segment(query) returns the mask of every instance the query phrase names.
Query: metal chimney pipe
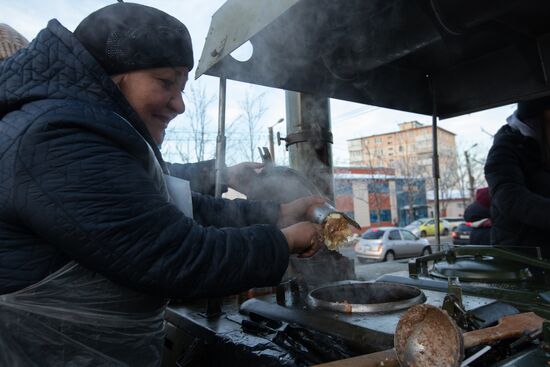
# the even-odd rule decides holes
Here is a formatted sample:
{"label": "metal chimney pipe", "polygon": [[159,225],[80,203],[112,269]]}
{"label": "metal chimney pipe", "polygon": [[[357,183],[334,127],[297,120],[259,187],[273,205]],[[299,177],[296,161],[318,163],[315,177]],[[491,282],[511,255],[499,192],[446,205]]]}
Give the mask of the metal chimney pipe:
{"label": "metal chimney pipe", "polygon": [[301,93],[286,91],[286,114],[287,128],[286,147],[289,152],[290,167],[301,172],[313,182],[325,197],[334,202],[334,188],[332,168],[332,138],[330,116],[330,104],[328,98]]}

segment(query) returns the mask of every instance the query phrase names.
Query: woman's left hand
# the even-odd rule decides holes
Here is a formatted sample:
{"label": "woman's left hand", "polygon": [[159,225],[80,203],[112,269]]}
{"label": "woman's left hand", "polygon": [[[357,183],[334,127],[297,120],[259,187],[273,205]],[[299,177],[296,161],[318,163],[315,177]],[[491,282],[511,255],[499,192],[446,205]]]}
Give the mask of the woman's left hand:
{"label": "woman's left hand", "polygon": [[256,170],[262,169],[264,165],[263,163],[249,162],[243,162],[236,165],[226,168],[227,185],[233,189],[242,193],[246,195],[250,187],[253,183],[255,179],[257,174],[258,174]]}

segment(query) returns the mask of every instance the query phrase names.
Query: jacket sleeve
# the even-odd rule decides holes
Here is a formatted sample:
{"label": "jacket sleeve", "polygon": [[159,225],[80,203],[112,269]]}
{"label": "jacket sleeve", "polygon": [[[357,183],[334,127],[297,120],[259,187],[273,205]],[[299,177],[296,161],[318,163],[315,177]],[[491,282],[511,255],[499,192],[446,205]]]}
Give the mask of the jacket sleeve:
{"label": "jacket sleeve", "polygon": [[[231,294],[257,286],[273,285],[279,281],[287,267],[289,255],[288,246],[282,233],[274,225],[256,225],[240,228],[226,228],[206,227],[186,217],[161,195],[139,160],[104,135],[66,124],[30,129],[21,141],[16,164],[16,181],[13,202],[19,216],[25,222],[32,233],[44,239],[74,260],[118,283],[137,290],[168,297],[191,298],[217,296]],[[206,225],[216,213],[207,214],[203,211],[218,210],[235,214],[254,215],[255,210],[243,203],[237,203],[232,207],[224,200],[213,201],[198,199],[195,205],[206,207],[197,209],[198,217]],[[249,217],[241,222],[250,222]]]}
{"label": "jacket sleeve", "polygon": [[193,211],[194,219],[201,224],[219,227],[240,227],[255,224],[276,224],[279,216],[280,205],[274,202],[262,201],[253,201],[238,199],[233,200],[221,199],[216,199],[210,196],[193,193]]}
{"label": "jacket sleeve", "polygon": [[[216,176],[215,165],[215,160],[208,160],[195,163],[180,164],[178,163],[166,163],[167,168],[172,176],[187,180],[190,184],[191,190],[200,193],[214,196],[215,192],[215,180]],[[222,188],[222,192],[227,191],[227,187],[225,184]]]}
{"label": "jacket sleeve", "polygon": [[473,222],[478,221],[482,219],[490,218],[490,210],[477,202],[474,202],[467,207],[464,213],[464,220],[469,222]]}
{"label": "jacket sleeve", "polygon": [[[215,160],[209,160],[200,162],[187,164],[167,163],[170,175],[189,181],[193,196],[194,219],[204,225],[211,225],[219,227],[240,227],[253,224],[275,224],[279,215],[279,205],[273,202],[261,201],[213,199],[215,188]],[[222,191],[226,191],[227,187],[223,186]]]}
{"label": "jacket sleeve", "polygon": [[490,188],[493,210],[497,210],[502,216],[509,218],[512,223],[517,221],[535,227],[546,230],[550,227],[550,200],[529,190],[526,183],[526,178],[522,169],[521,152],[517,142],[511,136],[501,136],[497,135],[495,141],[489,152],[485,166],[485,176]]}

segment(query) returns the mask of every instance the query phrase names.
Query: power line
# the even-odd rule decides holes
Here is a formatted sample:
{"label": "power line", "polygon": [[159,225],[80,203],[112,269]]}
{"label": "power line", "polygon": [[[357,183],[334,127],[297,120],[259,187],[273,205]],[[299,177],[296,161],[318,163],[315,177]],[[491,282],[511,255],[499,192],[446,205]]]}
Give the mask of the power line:
{"label": "power line", "polygon": [[379,107],[375,107],[373,106],[368,109],[364,110],[357,111],[354,113],[340,115],[344,117],[337,118],[339,117],[336,118],[337,122],[341,122],[345,121],[364,115],[375,111],[381,108]]}

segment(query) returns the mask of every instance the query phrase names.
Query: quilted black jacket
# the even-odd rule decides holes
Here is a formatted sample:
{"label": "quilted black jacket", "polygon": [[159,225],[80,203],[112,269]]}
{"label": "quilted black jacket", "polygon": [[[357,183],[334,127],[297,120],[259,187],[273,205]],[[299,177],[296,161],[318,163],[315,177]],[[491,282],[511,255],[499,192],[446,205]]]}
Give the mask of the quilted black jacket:
{"label": "quilted black jacket", "polygon": [[491,193],[491,215],[492,221],[491,240],[493,244],[507,246],[540,246],[546,259],[550,257],[550,172],[543,168],[538,144],[535,139],[523,136],[520,132],[506,125],[501,128],[496,134],[485,165],[485,174]]}
{"label": "quilted black jacket", "polygon": [[[253,223],[275,223],[279,207],[269,203],[219,200],[198,194],[193,195],[194,221],[186,217],[165,199],[158,181],[151,177],[151,167],[156,163],[147,146],[149,144],[162,168],[166,168],[161,156],[145,126],[115,85],[73,35],[53,19],[28,47],[0,64],[0,294],[14,291],[39,281],[72,259],[118,283],[137,290],[162,296],[185,298],[213,296],[233,293],[256,286],[272,285],[279,281],[288,264],[288,247],[284,236],[274,225]],[[182,169],[183,174],[194,171]]]}

